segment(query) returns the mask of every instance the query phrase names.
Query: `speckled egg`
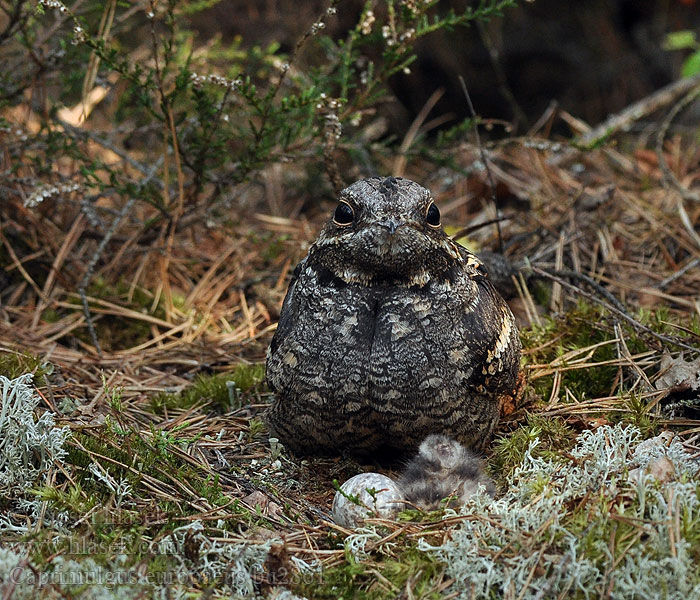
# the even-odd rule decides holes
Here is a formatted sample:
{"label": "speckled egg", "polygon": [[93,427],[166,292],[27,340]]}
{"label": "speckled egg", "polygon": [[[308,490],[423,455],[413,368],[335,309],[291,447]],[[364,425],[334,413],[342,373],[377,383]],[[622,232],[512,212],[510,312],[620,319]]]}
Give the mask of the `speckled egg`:
{"label": "speckled egg", "polygon": [[[364,519],[376,517],[383,518],[393,518],[403,507],[403,495],[397,483],[387,476],[377,473],[368,472],[359,474],[346,481],[336,493],[332,507],[332,518],[339,525],[350,528],[360,525]],[[358,499],[358,503],[351,501],[348,496]]]}

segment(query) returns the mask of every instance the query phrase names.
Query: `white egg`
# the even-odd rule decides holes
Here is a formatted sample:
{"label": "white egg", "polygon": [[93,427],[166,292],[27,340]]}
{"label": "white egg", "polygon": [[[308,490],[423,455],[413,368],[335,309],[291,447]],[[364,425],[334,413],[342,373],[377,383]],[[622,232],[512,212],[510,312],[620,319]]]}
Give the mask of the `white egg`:
{"label": "white egg", "polygon": [[[386,518],[393,518],[403,507],[403,494],[395,481],[385,475],[370,472],[358,474],[346,481],[336,493],[332,507],[332,518],[339,525],[350,528],[358,526],[364,519],[373,517]],[[357,503],[347,497],[357,498]]]}

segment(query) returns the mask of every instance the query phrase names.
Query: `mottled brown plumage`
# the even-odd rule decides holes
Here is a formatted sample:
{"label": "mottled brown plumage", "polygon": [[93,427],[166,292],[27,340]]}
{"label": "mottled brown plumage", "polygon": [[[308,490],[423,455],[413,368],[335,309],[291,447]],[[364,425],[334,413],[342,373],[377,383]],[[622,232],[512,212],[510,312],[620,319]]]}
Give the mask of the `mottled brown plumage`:
{"label": "mottled brown plumage", "polygon": [[336,211],[293,274],[267,358],[267,379],[276,396],[267,418],[273,434],[292,451],[303,453],[373,453],[385,450],[402,453],[414,451],[428,434],[445,432],[475,449],[487,443],[498,419],[502,397],[514,392],[521,346],[512,314],[491,283],[481,260],[446,236],[429,191],[409,180],[390,177],[361,180],[342,191]]}

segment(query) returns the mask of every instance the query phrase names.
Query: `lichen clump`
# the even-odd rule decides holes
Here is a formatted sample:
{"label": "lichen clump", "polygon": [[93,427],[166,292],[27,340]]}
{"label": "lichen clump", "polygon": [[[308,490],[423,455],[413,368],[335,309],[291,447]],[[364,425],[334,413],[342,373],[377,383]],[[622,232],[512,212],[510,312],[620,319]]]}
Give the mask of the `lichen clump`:
{"label": "lichen clump", "polygon": [[34,412],[39,403],[39,398],[31,385],[32,374],[25,374],[12,380],[0,375],[0,390],[2,401],[0,409],[0,487],[2,494],[8,496],[15,492],[21,493],[32,487],[45,476],[54,460],[62,460],[66,453],[63,445],[69,433],[69,428],[56,428],[54,416],[51,412],[45,412],[36,419]]}
{"label": "lichen clump", "polygon": [[[683,599],[700,597],[700,462],[687,454],[679,441],[662,436],[644,442],[637,427],[616,425],[583,432],[569,455],[555,460],[536,456],[537,439],[532,442],[505,495],[489,503],[478,495],[463,508],[461,514],[467,517],[444,545],[432,545],[422,539],[419,547],[447,564],[447,575],[455,580],[451,589],[461,597],[482,598],[518,597],[528,599],[555,597],[592,598],[606,596],[622,599],[660,598]],[[660,470],[660,461],[668,466]]]}

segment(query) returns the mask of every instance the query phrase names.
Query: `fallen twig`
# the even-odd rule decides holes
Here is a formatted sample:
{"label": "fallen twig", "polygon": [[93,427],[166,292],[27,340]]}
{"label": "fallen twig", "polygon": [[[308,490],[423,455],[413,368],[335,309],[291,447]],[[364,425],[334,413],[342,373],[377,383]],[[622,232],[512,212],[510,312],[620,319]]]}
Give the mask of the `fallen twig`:
{"label": "fallen twig", "polygon": [[693,77],[684,78],[672,83],[631,105],[620,112],[609,117],[602,123],[581,136],[578,141],[583,147],[592,147],[610,135],[626,128],[632,123],[672,103],[682,96],[700,85],[700,74]]}
{"label": "fallen twig", "polygon": [[619,300],[614,303],[606,302],[594,294],[588,292],[572,284],[561,277],[539,268],[533,266],[532,269],[534,273],[558,283],[577,294],[582,296],[602,306],[607,310],[619,316],[628,322],[635,330],[640,331],[652,336],[661,341],[696,353],[700,353],[700,348],[694,347],[665,335],[657,333],[633,317],[624,309],[619,308],[614,304],[619,304]]}
{"label": "fallen twig", "polygon": [[[95,252],[87,265],[85,272],[78,289],[82,302],[84,312],[89,332],[94,345],[99,356],[102,357],[101,349],[94,326],[89,307],[86,291],[94,273],[94,269],[104,250],[124,218],[131,210],[138,197],[138,192],[124,204],[124,205],[113,221],[112,224],[99,244]],[[147,185],[160,167],[162,161],[157,161],[148,174],[142,181],[139,186],[139,191]]]}

